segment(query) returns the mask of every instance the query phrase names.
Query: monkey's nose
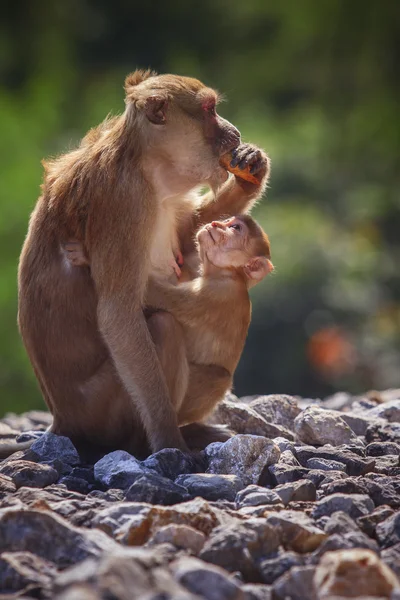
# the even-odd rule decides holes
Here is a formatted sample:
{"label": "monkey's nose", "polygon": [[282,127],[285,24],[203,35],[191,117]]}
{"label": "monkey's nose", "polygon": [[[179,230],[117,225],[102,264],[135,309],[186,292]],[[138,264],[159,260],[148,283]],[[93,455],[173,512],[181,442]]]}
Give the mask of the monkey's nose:
{"label": "monkey's nose", "polygon": [[212,227],[217,228],[224,229],[225,227],[226,226],[222,223],[217,221],[213,221],[211,224]]}

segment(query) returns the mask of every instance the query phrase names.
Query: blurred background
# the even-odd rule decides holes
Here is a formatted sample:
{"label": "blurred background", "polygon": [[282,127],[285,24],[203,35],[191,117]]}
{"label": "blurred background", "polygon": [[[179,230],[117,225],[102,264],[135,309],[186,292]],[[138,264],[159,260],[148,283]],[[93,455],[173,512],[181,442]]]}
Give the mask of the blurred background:
{"label": "blurred background", "polygon": [[85,132],[109,114],[123,111],[123,81],[126,74],[140,66],[197,77],[225,94],[228,100],[219,111],[241,129],[243,139],[265,147],[273,160],[269,192],[253,213],[269,234],[276,273],[252,291],[253,319],[244,353],[235,379],[237,395],[280,392],[322,398],[340,389],[355,393],[400,385],[400,114],[400,80],[397,68],[400,63],[400,4],[394,0],[369,1],[361,0],[286,0],[280,3],[269,0],[204,0],[196,3],[180,0],[137,2],[133,0],[24,0],[3,2],[0,26],[0,203],[0,414],[44,406],[16,327],[17,292],[16,281],[18,257],[42,177],[41,158],[73,148]]}

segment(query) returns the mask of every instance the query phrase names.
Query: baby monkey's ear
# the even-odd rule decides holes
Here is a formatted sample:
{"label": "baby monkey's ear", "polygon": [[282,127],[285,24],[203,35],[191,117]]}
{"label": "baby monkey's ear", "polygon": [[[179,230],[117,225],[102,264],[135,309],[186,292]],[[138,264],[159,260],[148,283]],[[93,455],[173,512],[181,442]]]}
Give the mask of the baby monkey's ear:
{"label": "baby monkey's ear", "polygon": [[275,269],[271,261],[265,257],[254,257],[249,260],[243,269],[248,281],[248,287],[252,287],[258,283],[267,275]]}

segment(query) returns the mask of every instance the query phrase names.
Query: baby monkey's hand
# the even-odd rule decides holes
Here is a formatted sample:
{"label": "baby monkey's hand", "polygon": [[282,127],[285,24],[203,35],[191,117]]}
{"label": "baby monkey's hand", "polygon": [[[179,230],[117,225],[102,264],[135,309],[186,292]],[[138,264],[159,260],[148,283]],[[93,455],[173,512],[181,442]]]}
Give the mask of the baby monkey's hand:
{"label": "baby monkey's hand", "polygon": [[242,144],[231,152],[224,154],[220,159],[220,164],[228,171],[232,173],[238,178],[256,185],[260,185],[269,172],[269,159],[265,152],[252,144]]}
{"label": "baby monkey's hand", "polygon": [[62,248],[67,259],[73,266],[87,266],[90,264],[89,260],[86,255],[82,243],[77,240],[72,239],[66,242],[62,247]]}

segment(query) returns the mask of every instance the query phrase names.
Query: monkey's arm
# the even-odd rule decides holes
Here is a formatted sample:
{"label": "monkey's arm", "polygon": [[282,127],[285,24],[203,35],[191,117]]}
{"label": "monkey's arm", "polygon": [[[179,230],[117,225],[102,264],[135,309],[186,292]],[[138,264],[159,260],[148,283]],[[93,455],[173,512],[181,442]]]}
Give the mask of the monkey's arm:
{"label": "monkey's arm", "polygon": [[[164,377],[142,310],[144,292],[148,275],[148,266],[147,261],[154,215],[146,214],[143,208],[139,226],[132,234],[132,223],[138,222],[136,215],[132,215],[132,201],[130,196],[125,202],[120,198],[119,211],[112,213],[105,207],[97,212],[88,223],[88,251],[90,256],[91,272],[98,296],[98,327],[111,355],[119,375],[125,387],[140,415],[153,452],[168,447],[173,447],[188,451],[178,427],[176,414],[172,406]],[[126,215],[121,219],[120,214]]]}
{"label": "monkey's arm", "polygon": [[169,312],[182,324],[193,324],[193,320],[203,316],[204,317],[204,300],[203,296],[199,290],[196,281],[186,282],[178,285],[174,285],[167,282],[161,282],[151,278],[148,283],[145,300],[146,305]]}
{"label": "monkey's arm", "polygon": [[222,186],[216,196],[212,191],[204,195],[199,209],[197,215],[197,221],[196,225],[207,223],[225,216],[229,217],[248,212],[254,204],[262,195],[267,184],[270,168],[270,164],[268,156],[260,149],[255,146],[248,144],[241,144],[237,150],[233,153],[232,158],[236,173],[238,168],[244,171],[250,168],[251,172],[259,182],[258,184],[248,181],[238,175],[229,178]]}

